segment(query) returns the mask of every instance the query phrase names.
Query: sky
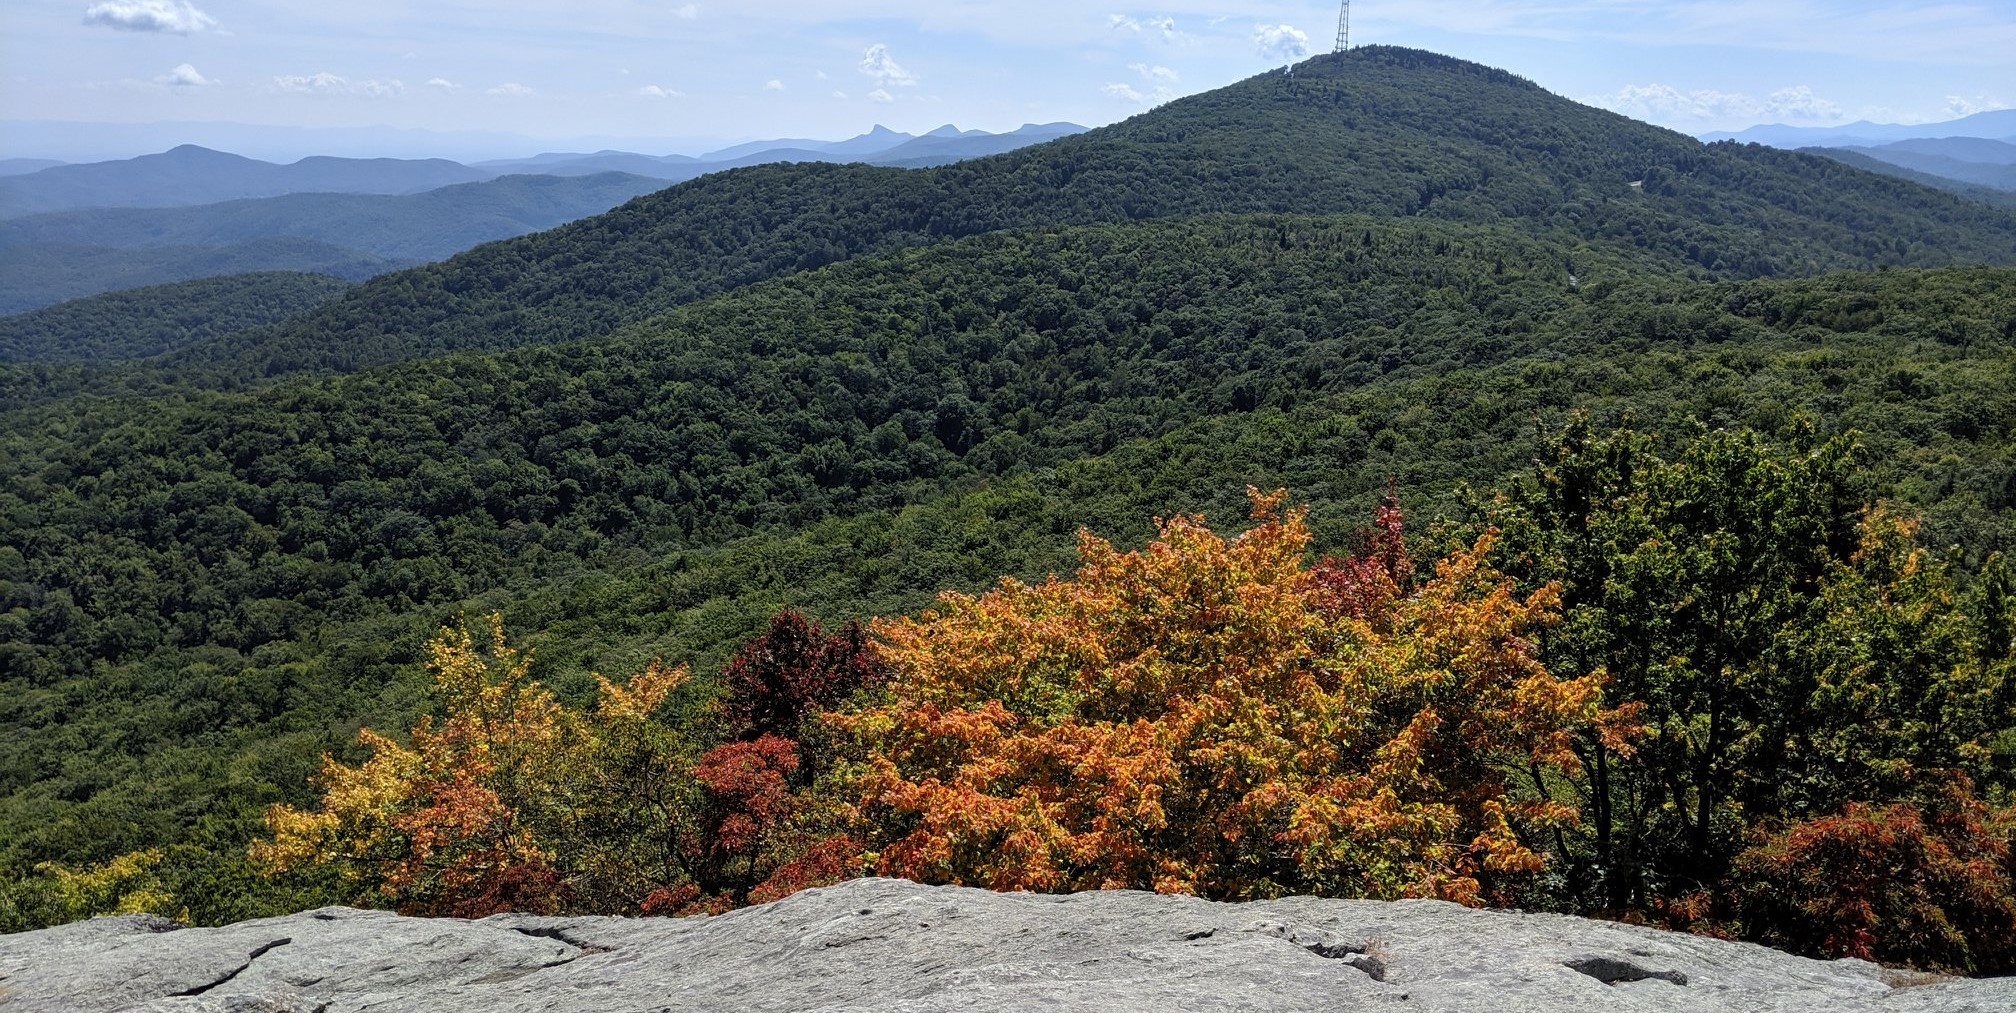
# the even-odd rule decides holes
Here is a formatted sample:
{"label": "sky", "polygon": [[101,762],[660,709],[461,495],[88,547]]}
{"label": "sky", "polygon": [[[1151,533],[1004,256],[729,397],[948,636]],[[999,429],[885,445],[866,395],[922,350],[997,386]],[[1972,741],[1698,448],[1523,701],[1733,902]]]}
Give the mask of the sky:
{"label": "sky", "polygon": [[[760,137],[848,137],[879,123],[915,133],[946,124],[1000,131],[1031,122],[1111,123],[1183,95],[1213,89],[1332,47],[1338,18],[1335,4],[1190,0],[1149,7],[1070,0],[548,0],[8,0],[0,10],[0,121],[223,121],[293,127],[375,127],[502,134],[553,144],[579,139],[661,153]],[[1420,47],[1508,69],[1555,92],[1694,134],[1763,123],[1934,122],[2016,102],[2016,0],[1908,3],[1861,0],[1362,0],[1354,5],[1352,41]],[[0,133],[0,155],[45,155]]]}

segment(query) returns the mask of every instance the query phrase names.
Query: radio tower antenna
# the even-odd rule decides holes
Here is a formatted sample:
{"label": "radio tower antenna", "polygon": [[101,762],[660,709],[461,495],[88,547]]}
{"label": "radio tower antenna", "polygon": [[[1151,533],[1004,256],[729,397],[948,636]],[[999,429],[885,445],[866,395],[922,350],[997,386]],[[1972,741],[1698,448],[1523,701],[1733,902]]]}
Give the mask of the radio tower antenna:
{"label": "radio tower antenna", "polygon": [[1334,53],[1342,53],[1347,51],[1351,48],[1350,37],[1350,22],[1351,0],[1343,0],[1341,8]]}

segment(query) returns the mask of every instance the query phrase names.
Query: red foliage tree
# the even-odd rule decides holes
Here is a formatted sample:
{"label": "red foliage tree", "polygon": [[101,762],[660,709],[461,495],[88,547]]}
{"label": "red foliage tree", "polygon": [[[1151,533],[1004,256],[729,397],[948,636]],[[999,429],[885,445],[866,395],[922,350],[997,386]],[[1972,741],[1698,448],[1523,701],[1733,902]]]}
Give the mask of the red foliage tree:
{"label": "red foliage tree", "polygon": [[2011,849],[2012,813],[1993,814],[1962,779],[1928,804],[1899,803],[1881,807],[1851,802],[1839,814],[1794,824],[1739,856],[1734,875],[1733,905],[1745,937],[1811,953],[1981,974],[2006,974],[2016,969],[2016,862]]}
{"label": "red foliage tree", "polygon": [[852,621],[830,636],[816,622],[793,610],[781,611],[767,630],[740,649],[722,673],[727,692],[724,709],[736,739],[753,740],[767,736],[800,739],[805,719],[818,711],[833,708],[859,689],[877,684],[887,673],[861,624]]}

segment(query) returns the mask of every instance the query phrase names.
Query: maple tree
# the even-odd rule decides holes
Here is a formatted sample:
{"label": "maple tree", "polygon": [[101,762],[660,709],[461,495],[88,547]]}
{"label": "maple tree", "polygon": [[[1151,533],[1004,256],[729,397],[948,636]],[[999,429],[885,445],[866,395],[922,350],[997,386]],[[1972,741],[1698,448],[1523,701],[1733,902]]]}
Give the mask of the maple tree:
{"label": "maple tree", "polygon": [[1492,535],[1442,560],[1419,582],[1404,571],[1397,507],[1381,515],[1387,537],[1370,556],[1312,568],[1304,512],[1254,492],[1252,530],[1227,540],[1193,516],[1167,519],[1146,549],[1129,553],[1082,533],[1077,576],[1032,586],[1008,579],[983,596],[949,594],[920,618],[879,621],[874,628],[892,673],[884,701],[832,718],[863,750],[856,788],[879,872],[926,881],[1045,891],[1134,888],[1242,899],[1298,892],[1371,897],[1429,896],[1479,904],[1542,868],[1534,834],[1575,814],[1519,787],[1528,771],[1574,768],[1573,731],[1602,724],[1623,749],[1623,715],[1601,708],[1601,678],[1557,679],[1538,662],[1527,636],[1552,618],[1552,588],[1519,597],[1485,561]]}

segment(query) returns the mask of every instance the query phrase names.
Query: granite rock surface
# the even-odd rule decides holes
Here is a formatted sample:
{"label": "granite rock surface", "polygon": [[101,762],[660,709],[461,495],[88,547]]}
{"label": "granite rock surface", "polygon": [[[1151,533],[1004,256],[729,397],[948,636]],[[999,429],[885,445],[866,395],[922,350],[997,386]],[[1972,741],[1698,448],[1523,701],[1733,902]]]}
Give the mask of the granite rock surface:
{"label": "granite rock surface", "polygon": [[685,919],[553,918],[507,915],[476,921],[434,920],[335,908],[217,928],[183,928],[150,916],[121,916],[0,938],[0,1010],[34,1013],[117,1011],[276,1013],[739,1011],[1279,1011],[1447,1011],[1453,1013],[1655,1011],[2013,1013],[2016,980],[1967,980],[1896,974],[1864,962],[1807,960],[1760,947],[1557,915],[1479,911],[1427,900],[1390,903],[1303,898],[1237,905],[1131,892],[1037,897],[864,879],[718,917]]}

